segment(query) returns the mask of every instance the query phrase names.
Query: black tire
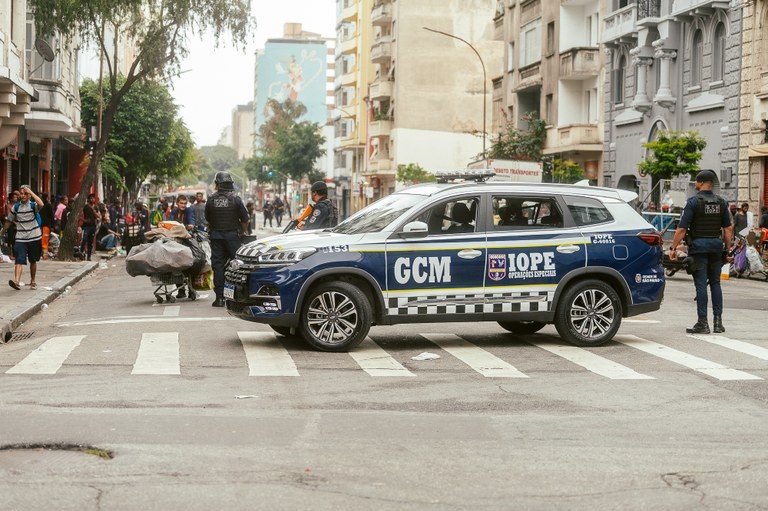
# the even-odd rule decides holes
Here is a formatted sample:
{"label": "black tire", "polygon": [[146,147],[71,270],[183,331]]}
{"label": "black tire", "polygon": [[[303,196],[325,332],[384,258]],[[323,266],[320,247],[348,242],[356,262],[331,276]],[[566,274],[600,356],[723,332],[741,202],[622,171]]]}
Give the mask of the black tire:
{"label": "black tire", "polygon": [[365,295],[357,286],[344,282],[334,282],[319,285],[310,292],[303,303],[299,327],[300,334],[311,345],[321,351],[338,352],[345,352],[360,344],[369,332],[372,321],[372,313],[371,306]]}
{"label": "black tire", "polygon": [[282,326],[269,325],[272,330],[278,334],[278,335],[286,337],[291,337],[294,335],[292,334],[291,333],[291,328]]}
{"label": "black tire", "polygon": [[561,296],[555,315],[555,325],[558,332],[564,340],[574,345],[584,347],[594,347],[603,345],[612,340],[620,327],[623,314],[622,304],[619,295],[611,286],[600,280],[585,280],[569,286]]}
{"label": "black tire", "polygon": [[175,303],[176,301],[176,297],[172,295],[169,295],[166,297],[166,301],[169,303]]}
{"label": "black tire", "polygon": [[501,321],[497,323],[503,328],[512,333],[520,335],[533,334],[539,331],[546,326],[546,323],[533,321],[517,321],[501,322]]}
{"label": "black tire", "polygon": [[194,290],[190,289],[188,292],[188,297],[191,301],[195,301],[197,298],[197,292]]}
{"label": "black tire", "polygon": [[164,300],[163,299],[161,296],[156,296],[156,300],[158,304],[162,304]]}

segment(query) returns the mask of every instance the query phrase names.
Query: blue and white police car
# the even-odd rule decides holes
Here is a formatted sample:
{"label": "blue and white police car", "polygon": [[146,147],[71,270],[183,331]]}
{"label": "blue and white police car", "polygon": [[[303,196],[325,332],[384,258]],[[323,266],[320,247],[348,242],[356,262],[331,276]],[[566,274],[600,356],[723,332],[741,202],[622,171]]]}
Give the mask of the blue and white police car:
{"label": "blue and white police car", "polygon": [[513,334],[532,334],[553,323],[561,337],[576,346],[599,346],[613,339],[623,318],[660,309],[665,286],[661,235],[627,203],[637,196],[627,191],[587,186],[482,182],[472,182],[418,185],[386,197],[364,209],[332,229],[279,235],[244,245],[226,269],[225,297],[229,313],[246,320],[267,324],[281,335],[299,334],[312,345],[324,351],[346,351],[363,341],[372,325],[437,322],[494,321]]}

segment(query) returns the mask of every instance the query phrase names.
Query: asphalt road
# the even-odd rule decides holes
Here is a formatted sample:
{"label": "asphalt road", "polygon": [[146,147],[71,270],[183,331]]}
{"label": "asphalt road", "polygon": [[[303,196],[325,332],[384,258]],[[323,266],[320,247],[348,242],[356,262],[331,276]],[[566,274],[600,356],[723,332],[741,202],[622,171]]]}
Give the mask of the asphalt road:
{"label": "asphalt road", "polygon": [[[768,336],[765,329],[768,283],[736,281],[726,283],[726,336],[693,339],[683,329],[695,319],[691,282],[683,276],[670,280],[663,311],[623,324],[619,342],[588,351],[563,347],[551,326],[534,336],[515,337],[493,324],[437,324],[374,328],[363,348],[353,354],[316,353],[296,339],[275,338],[265,327],[232,319],[210,305],[212,298],[155,306],[148,278],[128,278],[119,259],[107,270],[101,270],[23,327],[32,336],[0,347],[0,444],[85,444],[113,451],[111,461],[78,452],[0,450],[0,509],[421,509],[768,509]],[[441,355],[438,360],[412,361],[422,351]]]}

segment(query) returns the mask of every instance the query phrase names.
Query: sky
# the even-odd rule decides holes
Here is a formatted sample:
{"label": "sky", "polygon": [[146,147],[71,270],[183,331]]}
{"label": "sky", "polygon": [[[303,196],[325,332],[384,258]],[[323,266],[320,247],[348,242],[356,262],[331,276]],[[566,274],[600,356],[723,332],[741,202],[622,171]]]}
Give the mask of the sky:
{"label": "sky", "polygon": [[251,37],[253,41],[245,48],[236,48],[230,43],[215,48],[213,36],[205,36],[197,40],[190,40],[188,57],[181,63],[182,74],[173,81],[173,93],[180,107],[182,116],[198,146],[215,145],[224,127],[231,123],[231,111],[237,105],[252,102],[254,91],[254,51],[263,47],[266,39],[282,37],[284,22],[302,22],[304,30],[319,33],[326,37],[335,37],[335,25],[336,13],[335,0],[252,0],[252,10],[257,26]]}

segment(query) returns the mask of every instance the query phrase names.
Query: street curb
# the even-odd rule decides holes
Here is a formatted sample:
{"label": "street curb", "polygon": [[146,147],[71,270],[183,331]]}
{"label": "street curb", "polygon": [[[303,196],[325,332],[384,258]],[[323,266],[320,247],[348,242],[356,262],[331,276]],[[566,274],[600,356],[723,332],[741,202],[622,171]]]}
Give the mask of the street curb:
{"label": "street curb", "polygon": [[49,304],[59,297],[68,287],[74,285],[97,268],[99,263],[95,262],[91,262],[74,271],[69,275],[60,279],[50,286],[53,291],[39,290],[29,298],[9,313],[7,317],[0,318],[0,344],[8,342],[14,330],[38,312],[43,304]]}

